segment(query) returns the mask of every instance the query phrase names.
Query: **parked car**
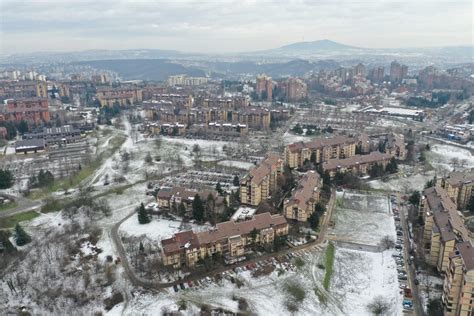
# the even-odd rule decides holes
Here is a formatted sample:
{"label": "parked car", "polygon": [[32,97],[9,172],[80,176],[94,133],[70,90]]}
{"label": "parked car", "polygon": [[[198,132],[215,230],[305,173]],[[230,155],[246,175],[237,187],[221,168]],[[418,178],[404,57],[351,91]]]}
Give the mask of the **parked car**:
{"label": "parked car", "polygon": [[397,244],[396,246],[395,244],[395,249],[401,249],[399,250],[403,249],[403,245],[399,244]]}
{"label": "parked car", "polygon": [[174,292],[178,292],[178,286],[177,285],[173,285]]}
{"label": "parked car", "polygon": [[419,284],[419,281],[416,277],[414,280],[414,284],[417,285]]}
{"label": "parked car", "polygon": [[398,275],[398,279],[401,280],[407,280],[407,276],[405,275]]}
{"label": "parked car", "polygon": [[180,283],[179,285],[182,290],[185,290],[185,287],[183,283]]}

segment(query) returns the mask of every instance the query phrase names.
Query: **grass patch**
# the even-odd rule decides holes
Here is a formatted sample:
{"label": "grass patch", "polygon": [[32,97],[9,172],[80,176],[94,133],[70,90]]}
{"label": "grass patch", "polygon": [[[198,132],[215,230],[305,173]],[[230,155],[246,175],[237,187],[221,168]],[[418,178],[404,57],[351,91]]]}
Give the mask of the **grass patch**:
{"label": "grass patch", "polygon": [[3,211],[9,210],[14,208],[18,206],[18,203],[16,202],[12,202],[5,204],[1,204],[0,207],[0,212]]}
{"label": "grass patch", "polygon": [[298,269],[302,268],[305,264],[304,260],[300,257],[297,257],[293,259],[293,263]]}
{"label": "grass patch", "polygon": [[327,301],[327,297],[320,289],[316,287],[317,288],[314,288],[315,295],[317,296],[319,300],[322,304],[326,305]]}
{"label": "grass patch", "polygon": [[335,255],[335,246],[331,243],[330,242],[326,250],[325,263],[325,269],[326,267],[323,283],[324,288],[327,290],[329,289],[331,279],[333,272],[333,267]]}
{"label": "grass patch", "polygon": [[336,207],[341,208],[344,206],[343,198],[338,197],[337,199],[336,197]]}
{"label": "grass patch", "polygon": [[31,220],[39,216],[38,212],[30,211],[24,213],[13,215],[9,217],[3,218],[0,222],[0,228],[10,228],[15,226],[19,222]]}

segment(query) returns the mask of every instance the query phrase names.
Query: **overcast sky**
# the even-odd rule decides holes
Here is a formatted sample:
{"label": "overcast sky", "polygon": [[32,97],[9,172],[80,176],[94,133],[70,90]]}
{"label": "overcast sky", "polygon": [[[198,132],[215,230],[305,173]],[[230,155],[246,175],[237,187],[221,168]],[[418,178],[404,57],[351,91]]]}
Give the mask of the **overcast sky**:
{"label": "overcast sky", "polygon": [[471,0],[276,0],[202,0],[198,1],[168,0],[164,1],[88,0],[0,0],[0,17],[1,25],[0,50],[4,54],[39,51],[74,51],[90,49],[118,49],[141,48],[173,49],[192,52],[227,52],[250,51],[272,48],[295,42],[329,39],[350,45],[376,48],[463,45],[473,45],[473,9]]}

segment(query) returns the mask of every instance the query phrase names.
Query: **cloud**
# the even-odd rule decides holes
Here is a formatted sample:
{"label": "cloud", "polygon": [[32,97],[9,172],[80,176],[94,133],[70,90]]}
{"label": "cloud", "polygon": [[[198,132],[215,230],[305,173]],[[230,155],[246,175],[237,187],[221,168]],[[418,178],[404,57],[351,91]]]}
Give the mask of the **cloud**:
{"label": "cloud", "polygon": [[404,47],[470,44],[472,40],[472,2],[464,0],[345,0],[253,0],[213,0],[115,1],[103,0],[33,1],[1,0],[0,5],[1,40],[2,53],[48,50],[62,51],[110,48],[114,49],[145,48],[175,49],[199,52],[222,52],[267,49],[302,40],[314,40],[326,38],[357,46],[372,47]]}

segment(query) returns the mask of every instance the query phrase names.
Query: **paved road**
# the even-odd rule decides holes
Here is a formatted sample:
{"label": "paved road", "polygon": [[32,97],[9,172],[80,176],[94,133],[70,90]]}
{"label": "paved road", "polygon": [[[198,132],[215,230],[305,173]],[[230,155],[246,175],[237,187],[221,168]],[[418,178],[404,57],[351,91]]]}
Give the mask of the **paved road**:
{"label": "paved road", "polygon": [[135,214],[135,210],[131,213],[114,225],[111,231],[111,236],[120,259],[125,271],[131,282],[135,285],[150,289],[158,290],[170,287],[185,282],[199,280],[207,276],[213,276],[232,269],[248,265],[248,264],[271,258],[277,256],[286,255],[287,253],[306,249],[312,249],[320,247],[326,241],[325,237],[330,219],[332,214],[335,203],[335,190],[333,190],[327,209],[327,214],[321,222],[321,227],[319,235],[315,242],[314,242],[291,248],[282,250],[274,253],[266,254],[254,259],[222,267],[209,272],[195,273],[188,277],[173,282],[161,283],[140,278],[136,275],[127,258],[125,250],[118,234],[119,227],[122,223]]}
{"label": "paved road", "polygon": [[32,200],[22,197],[13,196],[1,193],[3,194],[1,195],[7,196],[11,199],[15,201],[18,205],[14,208],[0,212],[0,218],[3,218],[22,213],[30,211],[39,209],[41,207],[42,203],[43,202],[39,201]]}
{"label": "paved road", "polygon": [[408,265],[408,259],[410,256],[409,252],[411,248],[409,235],[408,218],[408,211],[405,206],[400,204],[401,199],[399,194],[397,198],[399,212],[401,221],[400,222],[402,226],[404,234],[403,233],[404,245],[404,254],[405,268],[407,272],[408,276],[408,286],[412,289],[414,300],[413,299],[414,307],[412,313],[418,316],[423,316],[424,312],[420,298],[418,286],[413,282],[416,277],[416,273],[414,263]]}

